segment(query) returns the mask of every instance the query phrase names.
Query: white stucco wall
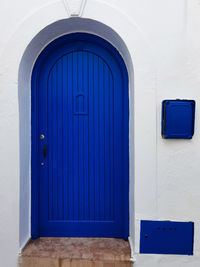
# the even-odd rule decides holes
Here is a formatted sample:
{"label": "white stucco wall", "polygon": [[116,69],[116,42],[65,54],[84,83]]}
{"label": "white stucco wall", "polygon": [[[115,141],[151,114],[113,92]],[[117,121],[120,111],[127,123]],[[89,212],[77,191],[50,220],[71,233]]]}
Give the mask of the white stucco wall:
{"label": "white stucco wall", "polygon": [[[200,80],[200,37],[199,33],[200,21],[200,0],[122,0],[88,0],[84,2],[79,12],[79,0],[74,1],[71,7],[71,1],[56,0],[11,1],[2,0],[0,12],[0,122],[0,229],[0,261],[3,267],[16,267],[18,253],[30,236],[30,95],[30,75],[32,66],[37,54],[47,42],[64,33],[73,30],[65,24],[54,24],[54,31],[48,31],[48,25],[70,17],[70,13],[78,14],[83,18],[96,20],[108,26],[113,32],[101,27],[94,29],[89,24],[83,25],[78,29],[93,32],[98,31],[99,35],[109,40],[120,50],[130,72],[132,63],[134,70],[134,87],[131,79],[130,92],[130,221],[131,240],[134,248],[135,266],[169,267],[186,266],[197,267],[200,263],[200,214],[200,179],[200,136],[199,132],[200,118],[199,102],[200,92],[199,88]],[[195,233],[194,256],[178,256],[146,255],[138,254],[139,242],[139,223],[141,219],[195,221]],[[161,101],[167,98],[187,98],[196,100],[195,134],[192,140],[163,140],[160,135],[161,129]],[[44,35],[37,35],[44,29]],[[36,35],[42,38],[33,40]],[[18,77],[19,65],[20,72]]]}

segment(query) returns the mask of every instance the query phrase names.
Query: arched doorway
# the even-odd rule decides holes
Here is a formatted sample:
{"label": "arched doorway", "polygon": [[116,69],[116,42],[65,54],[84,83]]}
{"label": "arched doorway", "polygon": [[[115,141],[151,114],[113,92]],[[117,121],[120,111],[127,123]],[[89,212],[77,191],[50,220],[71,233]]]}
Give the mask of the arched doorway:
{"label": "arched doorway", "polygon": [[120,237],[127,239],[129,232],[129,153],[128,144],[129,128],[128,75],[124,62],[115,48],[105,40],[94,35],[83,33],[75,33],[58,38],[47,46],[37,59],[32,76],[32,227],[32,237],[35,238],[39,236]]}

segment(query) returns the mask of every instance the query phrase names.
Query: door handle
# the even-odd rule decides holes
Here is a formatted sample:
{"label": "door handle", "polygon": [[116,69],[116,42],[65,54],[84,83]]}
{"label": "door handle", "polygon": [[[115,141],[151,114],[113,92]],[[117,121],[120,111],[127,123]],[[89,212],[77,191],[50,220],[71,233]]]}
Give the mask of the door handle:
{"label": "door handle", "polygon": [[43,153],[44,158],[48,157],[47,156],[47,144],[44,144]]}

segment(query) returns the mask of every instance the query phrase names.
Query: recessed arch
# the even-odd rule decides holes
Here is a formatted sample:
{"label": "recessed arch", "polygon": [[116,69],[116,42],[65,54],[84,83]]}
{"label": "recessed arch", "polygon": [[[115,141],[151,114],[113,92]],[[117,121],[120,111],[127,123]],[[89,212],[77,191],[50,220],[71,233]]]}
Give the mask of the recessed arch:
{"label": "recessed arch", "polygon": [[[31,108],[30,103],[30,90],[26,90],[30,87],[30,81],[33,67],[36,60],[41,51],[51,42],[60,36],[75,32],[84,32],[96,35],[108,41],[115,47],[122,57],[127,67],[129,75],[129,95],[133,89],[133,67],[130,55],[125,43],[117,33],[109,27],[99,22],[90,19],[76,18],[72,18],[70,19],[60,20],[48,26],[35,36],[26,49],[21,61],[19,71],[19,105],[24,118],[21,120],[20,135],[23,145],[19,148],[24,151],[20,154],[21,169],[29,169],[30,166],[30,138],[24,138],[25,135],[30,136],[31,123],[30,116],[30,112]],[[21,176],[20,186],[21,188],[21,199],[27,199],[21,203],[20,218],[20,231],[21,247],[25,242],[26,236],[30,234],[30,222],[29,218],[30,214],[30,176],[28,181],[24,181],[23,176]],[[25,211],[29,211],[29,216],[24,216]],[[26,159],[24,162],[24,152],[26,153]],[[24,113],[25,109],[28,113]],[[29,157],[27,157],[28,153]]]}

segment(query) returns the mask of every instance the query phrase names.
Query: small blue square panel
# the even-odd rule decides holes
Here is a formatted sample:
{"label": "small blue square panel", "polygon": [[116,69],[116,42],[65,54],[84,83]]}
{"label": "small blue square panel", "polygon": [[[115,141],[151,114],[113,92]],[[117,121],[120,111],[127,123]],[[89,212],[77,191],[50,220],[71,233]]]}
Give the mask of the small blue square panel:
{"label": "small blue square panel", "polygon": [[189,255],[193,255],[193,248],[194,226],[194,222],[185,222],[163,221],[149,221],[143,220],[141,221],[140,242],[140,253],[155,254],[170,254]]}
{"label": "small blue square panel", "polygon": [[170,138],[177,139],[175,138],[182,139],[191,139],[194,133],[195,108],[195,101],[193,100],[164,100],[162,103],[162,134],[163,138],[170,139]]}

